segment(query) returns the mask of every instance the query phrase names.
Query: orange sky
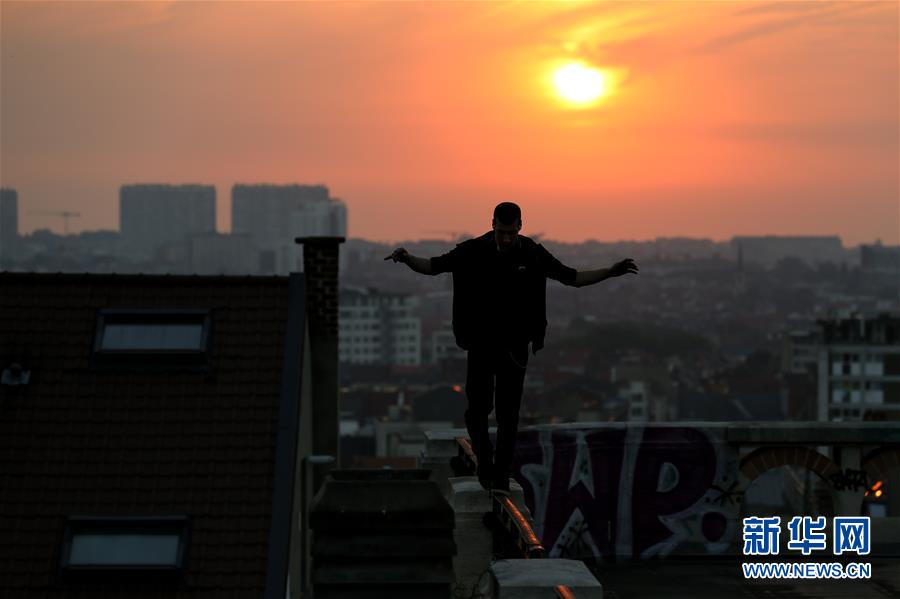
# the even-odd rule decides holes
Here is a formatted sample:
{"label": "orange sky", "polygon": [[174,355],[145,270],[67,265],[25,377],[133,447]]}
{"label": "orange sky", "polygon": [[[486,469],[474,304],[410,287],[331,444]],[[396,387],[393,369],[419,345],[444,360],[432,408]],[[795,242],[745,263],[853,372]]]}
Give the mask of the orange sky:
{"label": "orange sky", "polygon": [[[739,234],[839,234],[848,245],[876,240],[900,243],[900,2],[821,3],[439,3],[3,2],[0,10],[0,183],[20,191],[20,231],[63,227],[59,220],[29,210],[80,210],[70,229],[118,228],[118,186],[135,182],[207,183],[217,185],[219,230],[230,230],[230,188],[234,182],[324,183],[349,205],[350,236],[391,241],[440,235],[434,231],[487,231],[493,204],[508,199],[522,204],[524,231],[563,241],[635,239],[684,235],[726,239]],[[575,110],[552,95],[544,82],[553,64],[575,58],[617,74],[617,90],[594,107]]]}

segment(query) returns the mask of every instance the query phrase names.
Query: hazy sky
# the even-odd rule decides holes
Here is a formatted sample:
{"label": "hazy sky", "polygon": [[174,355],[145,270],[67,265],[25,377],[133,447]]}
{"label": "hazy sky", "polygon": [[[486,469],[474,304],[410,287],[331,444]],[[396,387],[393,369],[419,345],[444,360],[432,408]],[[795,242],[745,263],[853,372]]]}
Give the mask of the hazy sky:
{"label": "hazy sky", "polygon": [[[839,234],[847,244],[874,241],[900,243],[900,2],[509,3],[19,2],[1,0],[0,17],[0,183],[20,191],[20,231],[62,227],[61,219],[28,213],[33,210],[78,210],[70,229],[118,228],[118,186],[138,182],[207,183],[217,187],[219,230],[230,231],[230,190],[233,183],[324,183],[349,205],[349,235],[389,241],[489,229],[492,206],[505,199],[520,202],[524,213],[524,231],[564,241],[635,239],[684,235],[726,239],[739,234]],[[547,82],[554,69],[575,58],[600,69],[614,84],[607,96],[586,109],[564,104]]]}

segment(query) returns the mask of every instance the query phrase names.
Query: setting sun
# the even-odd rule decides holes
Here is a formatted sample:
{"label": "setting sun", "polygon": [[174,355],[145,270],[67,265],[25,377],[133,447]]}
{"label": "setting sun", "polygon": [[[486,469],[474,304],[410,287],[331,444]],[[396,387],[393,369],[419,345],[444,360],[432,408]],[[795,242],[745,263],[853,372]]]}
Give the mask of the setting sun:
{"label": "setting sun", "polygon": [[608,85],[607,78],[602,71],[586,66],[580,63],[570,63],[554,71],[553,82],[557,93],[564,99],[574,104],[583,105],[591,103],[604,96],[608,93]]}

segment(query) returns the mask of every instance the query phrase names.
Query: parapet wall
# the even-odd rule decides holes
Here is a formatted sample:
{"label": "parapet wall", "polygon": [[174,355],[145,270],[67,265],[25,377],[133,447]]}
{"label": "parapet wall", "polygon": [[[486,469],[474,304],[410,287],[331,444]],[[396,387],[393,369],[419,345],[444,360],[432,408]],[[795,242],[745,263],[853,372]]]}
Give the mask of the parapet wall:
{"label": "parapet wall", "polygon": [[[865,490],[880,479],[891,495],[887,499],[888,517],[872,519],[874,553],[897,554],[900,541],[900,427],[876,423],[693,423],[585,423],[528,427],[519,432],[513,475],[523,487],[526,504],[533,515],[535,531],[552,557],[587,559],[610,558],[643,559],[673,555],[738,555],[741,550],[741,517],[758,514],[745,513],[744,492],[765,472],[785,464],[808,468],[827,494],[828,515],[862,515]],[[458,453],[455,438],[467,436],[464,429],[430,431],[422,459],[424,467],[437,467]]]}

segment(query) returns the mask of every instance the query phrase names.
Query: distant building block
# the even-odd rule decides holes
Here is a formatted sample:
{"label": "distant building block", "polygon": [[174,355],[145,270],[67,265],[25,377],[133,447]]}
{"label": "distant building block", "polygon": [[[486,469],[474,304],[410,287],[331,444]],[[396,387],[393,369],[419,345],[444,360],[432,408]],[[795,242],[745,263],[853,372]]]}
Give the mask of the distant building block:
{"label": "distant building block", "polygon": [[578,599],[603,599],[602,585],[581,561],[560,559],[510,559],[496,561],[491,568],[494,585],[494,596],[498,599],[542,599],[559,597],[555,589],[564,584]]}
{"label": "distant building block", "polygon": [[186,252],[190,237],[212,233],[216,231],[215,217],[216,191],[213,185],[190,185],[141,184],[137,185],[123,185],[120,189],[120,225],[122,248],[127,255],[135,259],[150,260],[159,252],[168,248],[183,261],[187,260]]}

